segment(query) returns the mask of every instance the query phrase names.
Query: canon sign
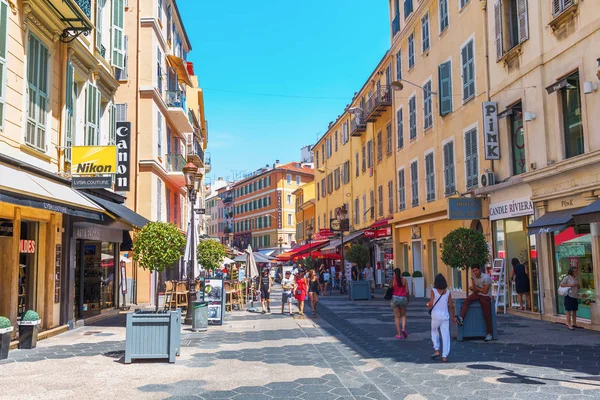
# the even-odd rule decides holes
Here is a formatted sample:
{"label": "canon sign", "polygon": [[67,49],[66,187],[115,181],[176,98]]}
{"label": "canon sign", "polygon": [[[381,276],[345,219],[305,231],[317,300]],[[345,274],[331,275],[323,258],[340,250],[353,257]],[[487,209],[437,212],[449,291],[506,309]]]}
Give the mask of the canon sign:
{"label": "canon sign", "polygon": [[130,161],[129,157],[130,155],[131,133],[131,122],[116,122],[116,131],[117,141],[116,145],[117,149],[117,171],[115,183],[115,191],[119,191],[122,192],[130,190]]}

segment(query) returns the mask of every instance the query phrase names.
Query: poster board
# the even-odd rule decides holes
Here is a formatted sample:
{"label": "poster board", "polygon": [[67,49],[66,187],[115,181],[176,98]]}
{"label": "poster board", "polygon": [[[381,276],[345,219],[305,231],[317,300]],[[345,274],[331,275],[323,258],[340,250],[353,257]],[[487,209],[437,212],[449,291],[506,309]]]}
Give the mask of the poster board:
{"label": "poster board", "polygon": [[222,325],[225,308],[225,299],[224,286],[223,284],[224,280],[220,278],[205,278],[202,292],[203,300],[204,301],[208,302],[208,323],[214,325]]}

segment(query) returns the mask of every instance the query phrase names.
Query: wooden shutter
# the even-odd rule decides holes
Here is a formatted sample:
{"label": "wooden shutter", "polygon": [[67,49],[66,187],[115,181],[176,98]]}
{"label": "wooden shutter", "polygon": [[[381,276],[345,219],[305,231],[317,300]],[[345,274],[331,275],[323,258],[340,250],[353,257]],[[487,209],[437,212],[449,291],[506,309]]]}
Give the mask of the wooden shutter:
{"label": "wooden shutter", "polygon": [[449,60],[448,62],[441,64],[438,69],[439,79],[439,101],[440,115],[443,116],[448,114],[452,112],[452,97],[451,74],[451,63]]}
{"label": "wooden shutter", "polygon": [[521,43],[528,39],[528,13],[527,0],[516,0],[517,4],[517,18],[519,38],[519,43]]}
{"label": "wooden shutter", "polygon": [[478,185],[478,163],[477,140],[477,131],[478,130],[474,129],[470,131],[471,137],[471,163],[472,167],[471,167],[473,175],[472,180],[472,186],[474,187]]}
{"label": "wooden shutter", "polygon": [[105,0],[97,0],[96,3],[96,27],[95,25],[96,31],[96,48],[100,51],[101,51],[102,41],[102,9]]}
{"label": "wooden shutter", "polygon": [[397,145],[398,149],[399,149],[403,148],[403,110],[402,108],[397,111],[397,138],[398,142]]}
{"label": "wooden shutter", "polygon": [[113,66],[120,69],[124,67],[125,50],[124,29],[124,7],[123,0],[112,0],[113,8],[112,41],[112,57],[111,61]]}
{"label": "wooden shutter", "polygon": [[564,8],[564,6],[565,0],[552,0],[552,5],[553,15],[555,16],[559,14]]}
{"label": "wooden shutter", "polygon": [[497,61],[501,59],[504,53],[503,46],[502,18],[502,9],[501,0],[497,0],[494,5],[494,21],[495,35],[496,51]]}
{"label": "wooden shutter", "polygon": [[157,112],[157,146],[158,156],[161,157],[162,155],[162,114],[159,112]]}
{"label": "wooden shutter", "polygon": [[402,60],[401,51],[400,49],[396,55],[396,79],[398,80],[402,79]]}
{"label": "wooden shutter", "polygon": [[404,169],[403,169],[398,172],[398,185],[399,195],[398,204],[399,210],[404,210],[406,205],[405,200],[406,202],[405,195],[405,184],[404,173]]}

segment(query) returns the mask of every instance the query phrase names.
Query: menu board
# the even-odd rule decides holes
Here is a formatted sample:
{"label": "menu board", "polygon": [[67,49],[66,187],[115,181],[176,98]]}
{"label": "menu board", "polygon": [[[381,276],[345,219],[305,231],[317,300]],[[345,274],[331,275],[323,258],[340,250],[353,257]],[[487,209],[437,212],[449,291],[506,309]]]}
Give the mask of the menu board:
{"label": "menu board", "polygon": [[204,279],[203,301],[208,302],[208,323],[215,325],[222,325],[224,312],[225,295],[223,285],[223,279],[217,278],[207,278]]}

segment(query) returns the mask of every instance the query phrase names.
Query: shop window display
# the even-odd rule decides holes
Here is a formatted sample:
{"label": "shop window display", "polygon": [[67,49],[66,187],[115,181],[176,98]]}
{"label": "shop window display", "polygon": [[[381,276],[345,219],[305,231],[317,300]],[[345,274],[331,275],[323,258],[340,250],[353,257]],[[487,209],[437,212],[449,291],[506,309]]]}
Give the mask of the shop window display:
{"label": "shop window display", "polygon": [[[593,273],[593,263],[591,242],[592,238],[588,227],[586,231],[584,226],[577,229],[570,227],[564,230],[554,232],[553,236],[555,267],[555,275],[557,286],[566,276],[570,268],[578,269],[579,273],[577,278],[579,283],[579,292],[577,317],[581,318],[590,319],[590,304],[595,300],[595,285]],[[557,296],[557,304],[559,314],[565,314],[563,297]]]}
{"label": "shop window display", "polygon": [[38,248],[38,234],[39,224],[36,222],[29,222],[23,221],[21,224],[21,232],[19,252],[18,301],[18,315],[19,319],[28,309],[35,309],[36,305],[36,280],[37,270]]}
{"label": "shop window display", "polygon": [[107,242],[78,241],[77,263],[76,276],[79,280],[79,285],[75,285],[75,296],[76,314],[79,319],[87,318],[99,314],[104,310],[115,308],[115,291],[115,244]]}

